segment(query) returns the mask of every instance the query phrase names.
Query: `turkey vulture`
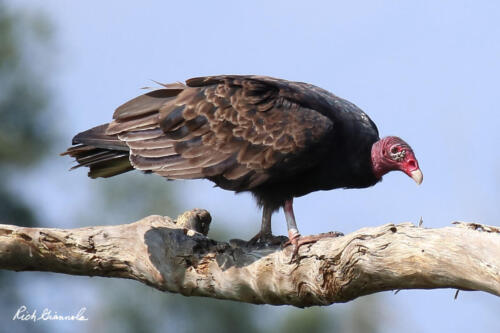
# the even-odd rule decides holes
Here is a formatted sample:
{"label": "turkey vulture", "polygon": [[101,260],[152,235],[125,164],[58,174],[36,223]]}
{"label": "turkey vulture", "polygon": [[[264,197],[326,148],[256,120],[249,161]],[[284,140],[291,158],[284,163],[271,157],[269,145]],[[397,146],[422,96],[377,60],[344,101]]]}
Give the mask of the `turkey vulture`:
{"label": "turkey vulture", "polygon": [[423,177],[411,147],[400,138],[391,136],[380,139],[376,125],[365,113],[352,103],[314,85],[262,76],[223,75],[188,79],[185,84],[178,83],[162,85],[162,89],[152,91],[131,100],[116,109],[111,122],[80,133],[73,138],[73,145],[64,154],[74,157],[78,163],[75,167],[85,166],[90,168],[89,174],[91,178],[114,176],[134,169],[155,173],[168,179],[190,179],[207,178],[223,189],[239,192],[250,191],[263,209],[261,230],[252,241],[267,243],[275,239],[271,232],[271,214],[283,206],[288,228],[289,241],[296,249],[309,240],[299,234],[294,217],[292,203],[294,197],[299,197],[314,191],[341,188],[363,188],[375,185],[388,171],[401,170],[420,184]]}

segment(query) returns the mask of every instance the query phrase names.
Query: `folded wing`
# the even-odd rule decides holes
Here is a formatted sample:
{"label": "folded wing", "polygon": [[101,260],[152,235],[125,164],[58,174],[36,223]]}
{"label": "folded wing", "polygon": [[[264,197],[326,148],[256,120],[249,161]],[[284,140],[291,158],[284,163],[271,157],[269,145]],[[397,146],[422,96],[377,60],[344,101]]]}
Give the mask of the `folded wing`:
{"label": "folded wing", "polygon": [[[166,85],[165,89],[156,90],[131,100],[117,109],[106,131],[108,136],[116,136],[130,148],[130,163],[136,169],[153,172],[170,179],[209,178],[224,188],[238,191],[251,189],[288,170],[298,170],[306,168],[316,163],[314,151],[321,141],[333,131],[333,122],[330,118],[315,110],[309,105],[289,96],[303,94],[287,81],[264,77],[234,76],[221,76],[190,79],[186,84]],[[307,153],[308,158],[296,158]]]}

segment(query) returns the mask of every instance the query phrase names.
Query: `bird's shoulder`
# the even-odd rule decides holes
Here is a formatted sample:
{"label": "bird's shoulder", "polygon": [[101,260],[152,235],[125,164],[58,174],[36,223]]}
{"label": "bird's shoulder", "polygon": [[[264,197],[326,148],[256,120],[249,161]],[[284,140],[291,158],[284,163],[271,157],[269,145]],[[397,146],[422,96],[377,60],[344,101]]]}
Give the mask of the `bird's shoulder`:
{"label": "bird's shoulder", "polygon": [[[266,76],[252,75],[219,75],[193,78],[186,81],[187,86],[194,87],[205,87],[214,85],[228,87],[233,87],[241,89],[245,91],[244,96],[251,95],[255,99],[262,98],[265,102],[278,104],[283,102],[309,110],[319,114],[327,118],[339,128],[344,123],[350,123],[349,126],[359,127],[361,131],[368,131],[378,136],[378,130],[375,124],[366,113],[353,103],[336,95],[329,91],[315,85],[303,82],[299,82]],[[230,94],[234,94],[236,90],[225,90]],[[241,99],[242,105],[249,100]],[[325,120],[321,116],[317,119]]]}

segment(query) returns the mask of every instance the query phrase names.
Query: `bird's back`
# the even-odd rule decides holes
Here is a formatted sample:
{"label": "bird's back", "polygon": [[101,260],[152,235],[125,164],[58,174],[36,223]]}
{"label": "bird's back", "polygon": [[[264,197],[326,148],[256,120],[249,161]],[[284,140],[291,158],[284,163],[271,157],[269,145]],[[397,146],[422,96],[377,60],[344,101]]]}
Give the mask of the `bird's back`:
{"label": "bird's back", "polygon": [[315,190],[339,187],[363,187],[354,183],[354,174],[363,172],[365,156],[372,143],[378,139],[377,128],[367,115],[353,104],[313,85],[260,76],[216,76],[190,79],[184,84],[165,85],[163,89],[152,91],[127,102],[116,110],[111,123],[79,134],[73,139],[76,146],[69,149],[66,153],[76,157],[80,165],[90,166],[90,176],[105,177],[134,169],[156,173],[170,179],[208,178],[222,188],[237,191],[253,191],[259,198],[263,192],[272,193],[282,191],[276,201],[282,201],[285,197],[302,195]]}

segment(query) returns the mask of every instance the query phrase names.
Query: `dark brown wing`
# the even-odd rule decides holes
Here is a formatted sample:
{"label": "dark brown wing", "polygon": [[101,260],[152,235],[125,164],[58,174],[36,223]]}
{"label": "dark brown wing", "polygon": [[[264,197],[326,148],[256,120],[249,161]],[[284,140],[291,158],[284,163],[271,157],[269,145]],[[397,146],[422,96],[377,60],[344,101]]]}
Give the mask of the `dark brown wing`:
{"label": "dark brown wing", "polygon": [[238,191],[251,189],[269,179],[278,166],[282,169],[288,165],[295,170],[303,169],[317,162],[312,158],[302,159],[293,158],[307,152],[332,131],[333,122],[326,116],[290,98],[290,93],[301,93],[289,81],[253,76],[221,76],[190,79],[186,86],[176,85],[140,96],[117,109],[106,133],[110,135],[116,135],[130,147],[130,161],[136,169],[153,172],[171,179],[208,178],[213,180],[221,187]]}

